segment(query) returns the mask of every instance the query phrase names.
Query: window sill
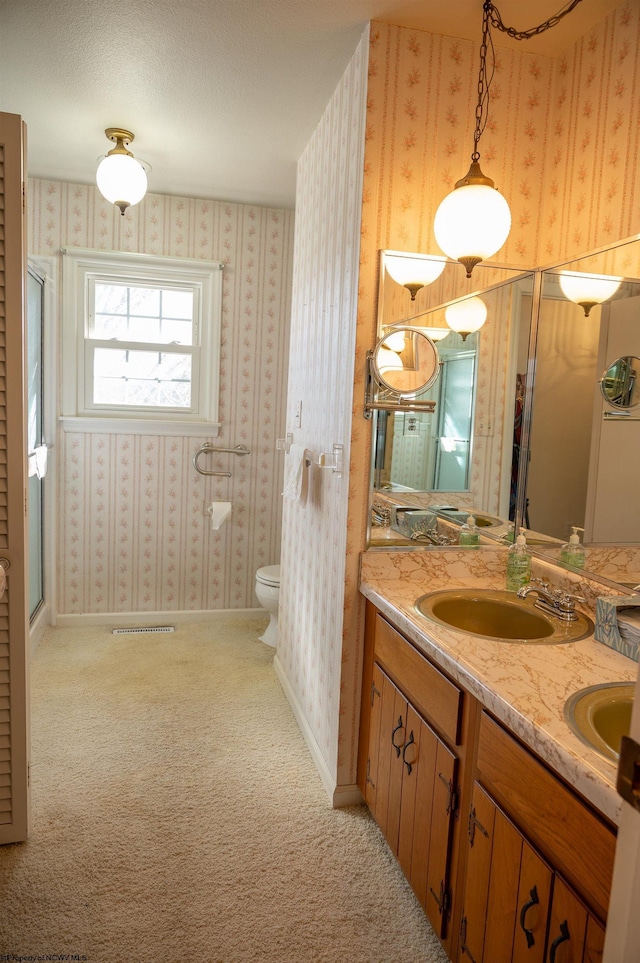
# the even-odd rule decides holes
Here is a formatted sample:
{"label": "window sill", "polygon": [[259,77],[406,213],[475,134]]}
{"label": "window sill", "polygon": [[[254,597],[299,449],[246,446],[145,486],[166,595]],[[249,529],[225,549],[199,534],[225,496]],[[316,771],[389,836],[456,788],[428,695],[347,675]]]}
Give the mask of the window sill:
{"label": "window sill", "polygon": [[62,430],[66,432],[138,435],[171,436],[213,438],[218,436],[221,423],[213,422],[174,421],[133,418],[88,417],[62,416],[59,420]]}

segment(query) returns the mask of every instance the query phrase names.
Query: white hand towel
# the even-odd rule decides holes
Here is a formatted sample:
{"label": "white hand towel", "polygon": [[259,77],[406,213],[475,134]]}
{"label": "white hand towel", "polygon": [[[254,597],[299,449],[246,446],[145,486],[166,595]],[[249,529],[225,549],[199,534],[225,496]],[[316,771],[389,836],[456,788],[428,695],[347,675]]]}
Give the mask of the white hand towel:
{"label": "white hand towel", "polygon": [[283,497],[295,501],[300,499],[302,492],[303,478],[305,466],[305,462],[306,450],[303,446],[292,444],[285,458],[284,481]]}

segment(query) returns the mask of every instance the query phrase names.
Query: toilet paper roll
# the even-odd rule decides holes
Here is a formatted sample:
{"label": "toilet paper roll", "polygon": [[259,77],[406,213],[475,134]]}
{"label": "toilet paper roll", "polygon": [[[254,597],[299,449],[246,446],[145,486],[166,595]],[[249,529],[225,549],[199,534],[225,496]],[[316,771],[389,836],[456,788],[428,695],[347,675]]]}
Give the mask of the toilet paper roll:
{"label": "toilet paper roll", "polygon": [[212,502],[207,511],[211,517],[211,530],[218,530],[230,514],[233,505],[229,502]]}

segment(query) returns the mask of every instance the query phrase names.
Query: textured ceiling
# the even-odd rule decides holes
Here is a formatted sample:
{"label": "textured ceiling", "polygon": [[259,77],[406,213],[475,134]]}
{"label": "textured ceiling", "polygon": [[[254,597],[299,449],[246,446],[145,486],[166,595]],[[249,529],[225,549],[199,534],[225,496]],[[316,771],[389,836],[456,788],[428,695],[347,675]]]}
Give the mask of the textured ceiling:
{"label": "textured ceiling", "polygon": [[[0,0],[0,110],[22,114],[28,126],[28,167],[30,176],[85,182],[93,181],[97,157],[111,147],[104,136],[106,126],[122,126],[136,133],[133,151],[153,166],[149,181],[151,191],[283,207],[293,207],[296,163],[347,64],[369,18],[480,41],[482,0],[294,0]],[[554,56],[619,4],[621,0],[584,0],[559,26],[526,44],[528,49]],[[505,22],[525,30],[557,12],[563,0],[502,0],[497,4]],[[495,43],[515,43],[498,34]]]}

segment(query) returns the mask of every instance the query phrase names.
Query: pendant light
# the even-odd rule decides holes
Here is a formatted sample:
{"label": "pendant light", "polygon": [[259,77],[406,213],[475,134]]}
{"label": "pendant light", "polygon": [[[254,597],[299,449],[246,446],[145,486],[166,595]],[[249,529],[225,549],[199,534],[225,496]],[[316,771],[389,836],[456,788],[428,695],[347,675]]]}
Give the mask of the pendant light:
{"label": "pendant light", "polygon": [[582,274],[575,272],[560,272],[559,277],[560,288],[567,299],[583,307],[585,317],[589,316],[591,310],[595,305],[600,304],[610,299],[620,287],[621,279],[608,276],[602,276]]}
{"label": "pendant light", "polygon": [[463,343],[468,335],[480,329],[486,321],[487,315],[487,308],[485,303],[478,295],[448,305],[445,309],[445,318],[447,323],[452,330],[460,334]]}
{"label": "pendant light", "polygon": [[150,169],[149,165],[137,159],[127,148],[134,139],[134,134],[129,131],[118,128],[106,128],[105,134],[116,146],[99,160],[96,178],[98,188],[105,199],[116,205],[123,216],[126,208],[140,202],[147,192],[147,173]]}
{"label": "pendant light", "polygon": [[[454,190],[444,198],[437,210],[434,222],[434,232],[437,243],[446,255],[463,263],[468,279],[476,264],[496,253],[505,243],[511,227],[511,214],[507,201],[495,188],[494,181],[483,173],[480,167],[479,142],[488,120],[490,87],[495,69],[495,56],[490,27],[494,27],[518,40],[528,39],[543,32],[553,26],[582,1],[574,0],[553,17],[534,28],[524,31],[505,26],[498,10],[490,0],[484,0],[477,103],[475,113],[474,146],[469,170],[455,185]],[[490,73],[487,72],[487,52],[491,58]]]}
{"label": "pendant light", "polygon": [[446,262],[445,258],[435,257],[431,258],[427,257],[406,256],[401,254],[392,254],[385,252],[384,257],[385,270],[395,282],[407,288],[411,295],[411,300],[414,301],[417,293],[420,289],[434,282],[443,272]]}

